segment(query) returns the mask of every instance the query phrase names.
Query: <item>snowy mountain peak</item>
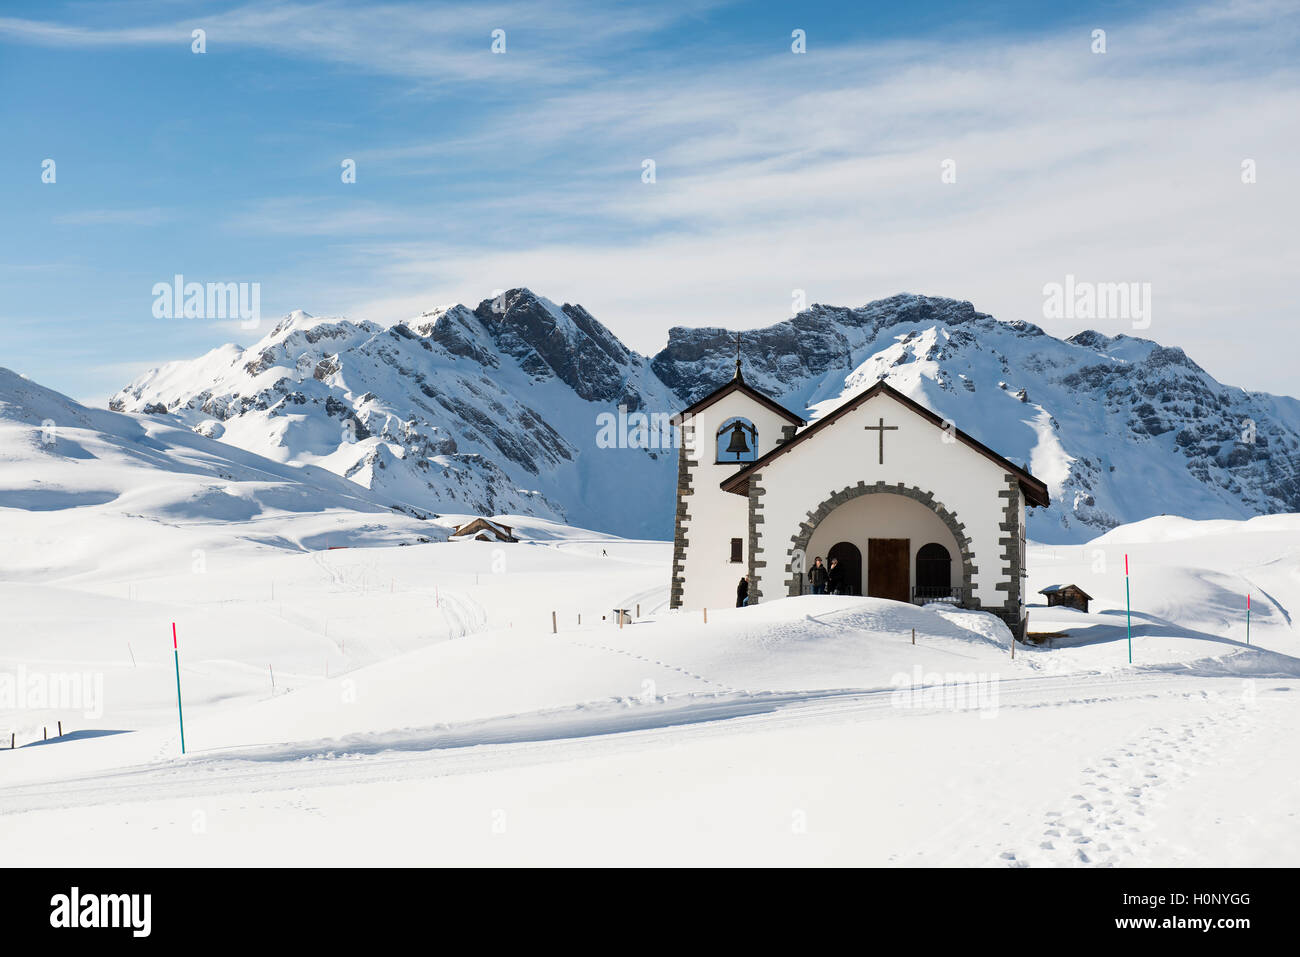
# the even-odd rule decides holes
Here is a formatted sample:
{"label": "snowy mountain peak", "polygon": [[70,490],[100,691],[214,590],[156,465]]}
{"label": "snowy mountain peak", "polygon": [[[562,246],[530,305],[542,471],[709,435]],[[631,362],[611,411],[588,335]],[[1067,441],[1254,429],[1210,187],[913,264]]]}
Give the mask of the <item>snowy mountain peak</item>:
{"label": "snowy mountain peak", "polygon": [[[665,515],[671,516],[671,480],[676,456],[658,449],[600,448],[595,441],[598,415],[618,407],[668,409],[678,402],[649,369],[648,360],[631,352],[581,307],[555,304],[520,288],[470,308],[457,303],[387,327],[370,322],[292,314],[281,321],[267,337],[247,350],[217,350],[193,362],[172,364],[145,374],[112,398],[112,409],[175,415],[194,430],[284,461],[325,467],[397,503],[461,513],[524,513],[642,536],[661,533]],[[622,492],[651,474],[662,477],[657,491],[632,502]]]}
{"label": "snowy mountain peak", "polygon": [[[1030,517],[1030,535],[1041,541],[1080,541],[1120,524],[1176,509],[1189,518],[1248,517],[1258,513],[1300,510],[1300,401],[1220,385],[1180,349],[1124,334],[1108,337],[1092,329],[1060,341],[1030,322],[997,320],[961,300],[902,294],[854,308],[817,304],[782,322],[742,334],[743,366],[748,383],[814,419],[882,378],[1019,464],[1024,462],[1052,488],[1053,506]],[[687,402],[711,391],[727,375],[735,336],[724,329],[674,327],[667,346],[651,362],[657,374]]]}
{"label": "snowy mountain peak", "polygon": [[[393,326],[293,313],[249,350],[231,346],[145,374],[113,398],[112,408],[177,416],[193,429],[282,461],[321,465],[398,502],[456,512],[532,514],[626,534],[665,537],[670,533],[676,456],[672,450],[599,447],[596,423],[602,412],[675,412],[732,377],[736,332],[718,327],[673,327],[665,347],[652,360],[633,352],[581,305],[559,305],[521,286],[478,302],[440,307]],[[966,301],[903,293],[853,308],[817,304],[775,325],[743,332],[740,347],[747,382],[813,419],[882,378],[1049,483],[1054,504],[1030,517],[1030,534],[1042,542],[1082,541],[1117,525],[1177,509],[1189,518],[1241,518],[1264,512],[1300,510],[1300,401],[1221,386],[1179,349],[1128,335],[1089,330],[1060,341],[1030,322],[997,320]]]}

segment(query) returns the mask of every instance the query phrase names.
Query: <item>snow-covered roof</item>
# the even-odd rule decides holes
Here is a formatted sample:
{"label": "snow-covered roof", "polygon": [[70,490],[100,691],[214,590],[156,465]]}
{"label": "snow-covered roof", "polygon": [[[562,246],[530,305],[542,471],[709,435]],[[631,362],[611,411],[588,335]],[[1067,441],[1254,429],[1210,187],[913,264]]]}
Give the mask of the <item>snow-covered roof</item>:
{"label": "snow-covered roof", "polygon": [[1076,591],[1084,598],[1091,600],[1092,596],[1088,595],[1083,589],[1076,585],[1072,584],[1053,584],[1040,590],[1038,594],[1052,594],[1067,590],[1072,590]]}

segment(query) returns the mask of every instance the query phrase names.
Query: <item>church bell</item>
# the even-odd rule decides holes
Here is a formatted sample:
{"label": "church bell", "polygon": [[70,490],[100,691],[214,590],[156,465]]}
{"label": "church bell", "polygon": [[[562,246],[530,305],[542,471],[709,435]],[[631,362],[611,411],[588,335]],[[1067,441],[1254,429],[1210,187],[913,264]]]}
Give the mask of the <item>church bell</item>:
{"label": "church bell", "polygon": [[741,423],[734,424],[728,446],[726,450],[728,453],[745,454],[751,452],[745,440],[744,428]]}

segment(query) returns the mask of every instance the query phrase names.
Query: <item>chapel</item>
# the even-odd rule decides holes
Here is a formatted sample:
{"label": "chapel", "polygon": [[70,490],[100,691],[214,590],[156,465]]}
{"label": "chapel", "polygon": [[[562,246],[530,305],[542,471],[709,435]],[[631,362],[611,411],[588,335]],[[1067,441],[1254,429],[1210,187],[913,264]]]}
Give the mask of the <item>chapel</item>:
{"label": "chapel", "polygon": [[939,601],[995,613],[1023,640],[1027,624],[1025,596],[1026,509],[1050,504],[1045,483],[881,379],[811,423],[745,382],[738,359],[734,378],[676,415],[671,421],[681,430],[670,606],[684,610],[734,605],[739,577],[749,576],[749,604],[810,593],[809,572],[818,556],[826,567],[836,558],[839,592],[920,604]]}

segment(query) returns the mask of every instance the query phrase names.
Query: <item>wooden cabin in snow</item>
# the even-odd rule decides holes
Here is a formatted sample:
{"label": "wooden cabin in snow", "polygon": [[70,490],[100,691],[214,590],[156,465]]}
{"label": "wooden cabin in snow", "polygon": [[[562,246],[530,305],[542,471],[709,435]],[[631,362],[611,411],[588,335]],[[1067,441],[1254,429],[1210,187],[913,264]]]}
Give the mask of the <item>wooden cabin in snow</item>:
{"label": "wooden cabin in snow", "polygon": [[480,541],[513,543],[519,541],[512,533],[512,527],[482,517],[478,517],[456,528],[449,537],[449,541]]}
{"label": "wooden cabin in snow", "polygon": [[1083,612],[1088,612],[1091,597],[1078,586],[1073,584],[1055,584],[1043,589],[1038,593],[1046,596],[1048,607],[1063,606],[1072,607]]}

